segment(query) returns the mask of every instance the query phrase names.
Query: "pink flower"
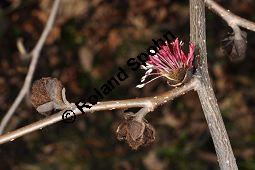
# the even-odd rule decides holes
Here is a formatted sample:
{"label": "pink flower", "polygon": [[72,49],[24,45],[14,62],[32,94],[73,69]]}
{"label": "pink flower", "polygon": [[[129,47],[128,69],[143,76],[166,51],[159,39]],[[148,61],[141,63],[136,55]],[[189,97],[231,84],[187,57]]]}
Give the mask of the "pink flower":
{"label": "pink flower", "polygon": [[[160,47],[162,48],[154,55],[149,57],[148,61],[146,62],[146,66],[142,65],[141,68],[145,70],[147,70],[146,71],[145,75],[141,78],[141,82],[142,84],[136,86],[136,87],[141,88],[145,85],[161,77],[164,77],[168,79],[168,83],[172,86],[178,86],[182,84],[188,80],[191,77],[193,69],[193,64],[195,45],[192,43],[190,43],[189,48],[189,53],[185,54],[181,48],[183,44],[182,41],[180,43],[177,37],[173,42],[169,44],[166,41],[166,44]],[[145,79],[150,76],[157,76],[145,83],[144,84]]]}

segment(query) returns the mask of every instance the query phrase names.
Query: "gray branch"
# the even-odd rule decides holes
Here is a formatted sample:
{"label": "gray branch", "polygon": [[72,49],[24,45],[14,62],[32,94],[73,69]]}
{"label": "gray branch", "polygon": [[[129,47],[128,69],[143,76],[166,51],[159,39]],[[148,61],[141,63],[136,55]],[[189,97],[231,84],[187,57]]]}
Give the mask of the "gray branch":
{"label": "gray branch", "polygon": [[238,169],[235,159],[228,136],[225,127],[215,95],[211,84],[209,75],[208,70],[207,62],[206,39],[205,11],[205,5],[203,0],[190,0],[190,34],[191,42],[195,43],[199,54],[197,58],[198,64],[199,66],[197,70],[198,74],[200,78],[200,84],[198,87],[197,91],[208,126],[212,137],[220,167],[223,170],[234,170]]}
{"label": "gray branch", "polygon": [[[137,120],[141,119],[148,113],[152,111],[157,107],[179,96],[184,94],[189,91],[197,88],[198,84],[198,79],[195,75],[191,81],[180,87],[175,88],[169,91],[157,96],[141,98],[133,99],[120,100],[100,102],[89,109],[85,107],[84,107],[83,111],[86,113],[92,113],[96,111],[110,110],[119,109],[136,108],[140,108],[142,109],[137,112],[136,118]],[[63,113],[67,110],[71,109],[75,114],[76,115],[82,115],[81,111],[78,108],[74,107],[72,108],[68,108],[64,110],[45,118],[41,120],[8,133],[4,134],[0,136],[0,144],[15,140],[15,139],[24,135],[43,128],[50,125],[60,121],[63,120],[62,117]]]}

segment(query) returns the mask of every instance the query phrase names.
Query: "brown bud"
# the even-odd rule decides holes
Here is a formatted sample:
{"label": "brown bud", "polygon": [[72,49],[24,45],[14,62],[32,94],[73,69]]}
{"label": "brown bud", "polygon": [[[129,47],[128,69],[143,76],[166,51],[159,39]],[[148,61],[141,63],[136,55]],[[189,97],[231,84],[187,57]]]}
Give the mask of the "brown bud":
{"label": "brown bud", "polygon": [[62,98],[62,91],[63,87],[61,82],[55,78],[47,77],[48,78],[43,78],[34,82],[32,88],[31,96],[30,98],[33,105],[37,110],[37,111],[41,113],[45,113],[50,111],[54,109],[59,109],[62,107],[61,106],[65,105]]}
{"label": "brown bud", "polygon": [[241,35],[236,37],[234,33],[230,33],[221,41],[221,45],[224,52],[225,53],[228,55],[231,60],[232,61],[237,62],[235,61],[239,61],[245,58],[247,45],[247,33],[243,31],[241,31]]}
{"label": "brown bud", "polygon": [[146,146],[152,143],[155,139],[155,131],[153,127],[149,124],[144,122],[140,122],[135,120],[125,120],[125,121],[121,123],[118,127],[118,128],[116,132],[118,141],[119,140],[124,140],[128,143],[131,148],[135,150],[137,149],[141,146]]}

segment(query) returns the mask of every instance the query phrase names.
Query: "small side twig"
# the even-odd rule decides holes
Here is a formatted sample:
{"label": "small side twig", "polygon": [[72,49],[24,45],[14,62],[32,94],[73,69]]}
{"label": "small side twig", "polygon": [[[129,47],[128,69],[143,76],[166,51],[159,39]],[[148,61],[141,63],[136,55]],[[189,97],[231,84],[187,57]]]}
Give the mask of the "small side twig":
{"label": "small side twig", "polygon": [[5,127],[14,113],[17,108],[23,99],[26,94],[29,90],[33,76],[38,60],[41,50],[49,33],[53,26],[57,12],[59,6],[60,0],[55,0],[49,18],[41,36],[40,37],[36,45],[30,54],[31,54],[32,58],[27,75],[26,76],[25,81],[22,88],[19,93],[14,102],[8,111],[3,118],[0,125],[0,134],[2,134]]}
{"label": "small side twig", "polygon": [[[147,113],[153,111],[154,109],[160,105],[165,103],[179,96],[184,94],[189,91],[194,89],[196,90],[199,83],[198,84],[198,79],[195,75],[189,82],[182,86],[169,91],[157,96],[133,99],[121,100],[112,101],[100,102],[89,109],[84,107],[83,111],[86,113],[92,113],[96,111],[111,110],[118,109],[137,108],[141,108],[136,114],[136,118],[138,119],[142,119]],[[0,144],[2,144],[13,140],[24,135],[43,128],[50,125],[60,121],[64,119],[62,119],[63,114],[66,110],[64,110],[45,118],[41,120],[26,126],[11,132],[9,132],[5,134],[0,136]],[[74,108],[68,108],[67,110],[70,109],[76,114],[74,115],[81,115],[82,113],[78,108],[74,107]]]}
{"label": "small side twig", "polygon": [[23,43],[23,39],[22,38],[18,38],[17,43],[17,47],[20,54],[22,58],[22,59],[26,59],[29,58],[30,55],[28,53],[25,48],[24,44]]}

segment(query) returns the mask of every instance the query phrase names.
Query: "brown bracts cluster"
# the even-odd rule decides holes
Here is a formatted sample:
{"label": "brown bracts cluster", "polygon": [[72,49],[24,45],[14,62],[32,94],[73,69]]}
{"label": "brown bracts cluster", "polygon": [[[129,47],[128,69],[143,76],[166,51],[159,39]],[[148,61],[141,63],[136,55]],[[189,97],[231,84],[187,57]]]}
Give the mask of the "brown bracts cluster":
{"label": "brown bracts cluster", "polygon": [[125,140],[131,148],[135,150],[142,146],[146,146],[154,142],[155,138],[155,129],[150,124],[143,121],[139,121],[132,119],[125,119],[125,121],[121,123],[118,127],[116,132],[118,141],[119,140]]}
{"label": "brown bracts cluster", "polygon": [[243,31],[241,31],[240,35],[234,34],[236,33],[231,33],[227,34],[225,38],[221,41],[221,47],[223,51],[226,55],[228,55],[231,60],[231,61],[236,62],[240,61],[245,58],[246,54],[247,44],[247,33]]}
{"label": "brown bracts cluster", "polygon": [[30,95],[31,102],[38,112],[46,115],[50,113],[51,111],[65,108],[66,104],[65,94],[65,90],[61,82],[55,78],[47,77],[48,78],[43,78],[34,82],[32,88],[31,97]]}

